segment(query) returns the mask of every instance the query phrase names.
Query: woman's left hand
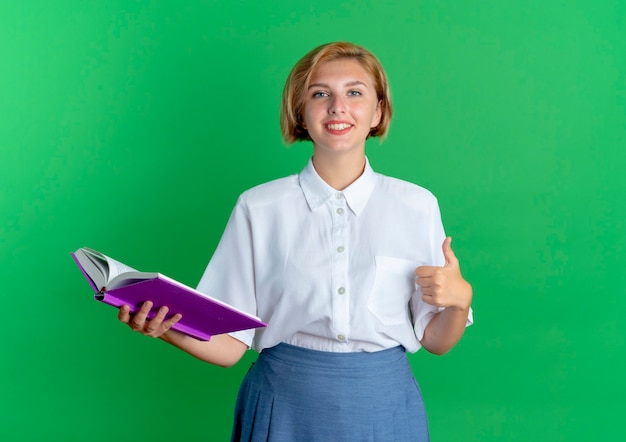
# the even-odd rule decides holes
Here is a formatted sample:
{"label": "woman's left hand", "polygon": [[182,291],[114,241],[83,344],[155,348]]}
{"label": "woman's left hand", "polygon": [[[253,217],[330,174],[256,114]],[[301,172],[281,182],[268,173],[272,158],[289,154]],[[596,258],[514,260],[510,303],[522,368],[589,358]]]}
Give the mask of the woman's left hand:
{"label": "woman's left hand", "polygon": [[415,272],[417,285],[421,288],[422,296],[422,300],[428,304],[435,306],[458,310],[469,310],[472,299],[472,287],[463,277],[460,270],[459,262],[454,253],[451,247],[452,237],[447,237],[444,241],[442,247],[445,260],[444,266],[421,266],[417,268]]}

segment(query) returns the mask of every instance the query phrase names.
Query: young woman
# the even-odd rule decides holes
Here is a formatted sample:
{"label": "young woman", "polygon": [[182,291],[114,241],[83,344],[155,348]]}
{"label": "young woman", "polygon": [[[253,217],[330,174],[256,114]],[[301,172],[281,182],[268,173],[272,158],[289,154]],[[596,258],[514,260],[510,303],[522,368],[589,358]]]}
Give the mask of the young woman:
{"label": "young woman", "polygon": [[461,276],[459,264],[444,233],[436,198],[418,185],[374,173],[365,154],[365,140],[371,136],[385,137],[393,113],[386,75],[377,58],[367,50],[347,42],[324,44],[305,55],[290,72],[283,93],[281,124],[284,141],[312,140],[314,155],[300,174],[272,181],[244,192],[239,198],[221,240],[197,288],[268,322],[267,328],[216,336],[204,343],[170,329],[180,318],[180,314],[166,320],[166,307],[151,321],[145,320],[152,303],[148,302],[132,317],[127,306],[120,308],[119,319],[143,334],[158,337],[207,362],[223,366],[235,364],[249,347],[261,353],[241,385],[236,407],[233,441],[428,441],[427,420],[421,395],[405,354],[423,348],[435,354],[447,353],[458,341],[471,321],[472,286]]}

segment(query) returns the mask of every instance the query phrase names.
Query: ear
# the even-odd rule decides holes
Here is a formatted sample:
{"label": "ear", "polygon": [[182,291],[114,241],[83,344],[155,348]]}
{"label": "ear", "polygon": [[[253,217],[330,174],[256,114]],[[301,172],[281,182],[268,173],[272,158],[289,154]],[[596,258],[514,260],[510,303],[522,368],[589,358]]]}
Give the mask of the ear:
{"label": "ear", "polygon": [[380,100],[377,104],[376,110],[372,120],[371,129],[375,128],[380,124],[382,117],[382,100]]}

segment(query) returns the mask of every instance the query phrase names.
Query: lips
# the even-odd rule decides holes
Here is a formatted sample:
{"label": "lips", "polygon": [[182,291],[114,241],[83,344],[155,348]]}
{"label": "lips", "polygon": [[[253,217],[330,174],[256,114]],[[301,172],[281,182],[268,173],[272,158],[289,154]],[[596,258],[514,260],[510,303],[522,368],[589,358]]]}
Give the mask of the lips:
{"label": "lips", "polygon": [[353,126],[351,123],[343,121],[330,121],[324,125],[327,132],[336,135],[341,135],[346,133],[350,131]]}
{"label": "lips", "polygon": [[336,123],[334,124],[328,124],[325,126],[329,129],[334,130],[338,130],[340,131],[348,128],[352,126],[351,125],[346,123]]}

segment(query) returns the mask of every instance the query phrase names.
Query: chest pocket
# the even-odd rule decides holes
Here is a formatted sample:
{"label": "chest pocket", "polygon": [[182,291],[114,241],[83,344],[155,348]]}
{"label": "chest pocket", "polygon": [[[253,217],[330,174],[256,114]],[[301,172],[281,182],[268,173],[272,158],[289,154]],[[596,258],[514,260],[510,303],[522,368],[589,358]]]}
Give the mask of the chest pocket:
{"label": "chest pocket", "polygon": [[375,315],[379,321],[385,325],[398,325],[410,320],[408,305],[410,297],[416,289],[415,282],[415,274],[416,266],[414,262],[405,259],[383,256],[375,256],[376,270],[374,284],[368,302],[368,307],[371,313]]}

